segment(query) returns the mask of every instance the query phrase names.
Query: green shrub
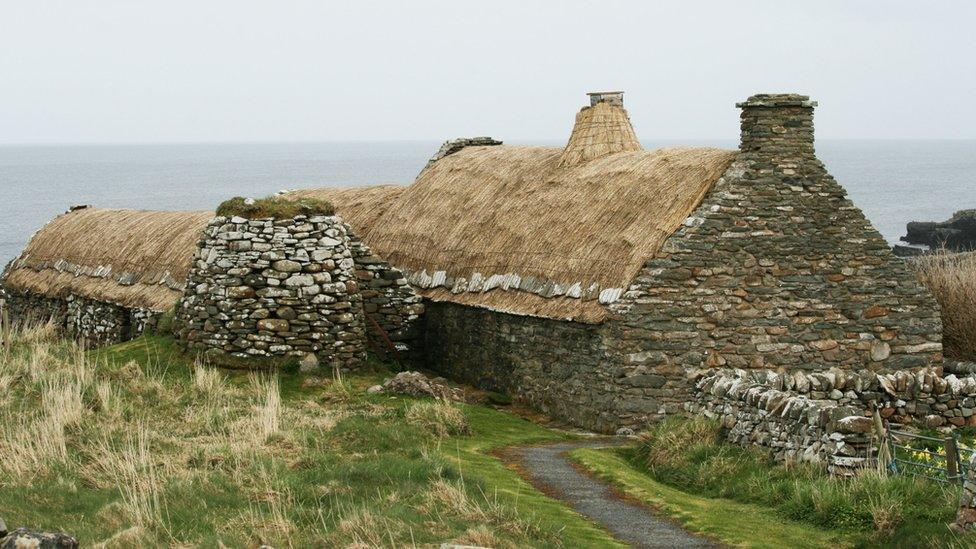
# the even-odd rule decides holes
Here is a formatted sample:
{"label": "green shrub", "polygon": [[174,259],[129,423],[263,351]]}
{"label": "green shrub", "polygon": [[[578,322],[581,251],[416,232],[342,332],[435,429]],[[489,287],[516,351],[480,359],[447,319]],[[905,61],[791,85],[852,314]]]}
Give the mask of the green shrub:
{"label": "green shrub", "polygon": [[175,316],[175,306],[174,308],[162,314],[159,318],[155,327],[154,333],[161,335],[168,335],[172,333]]}
{"label": "green shrub", "polygon": [[248,219],[260,219],[271,218],[284,219],[291,218],[301,215],[311,216],[318,215],[333,215],[335,211],[334,207],[330,202],[313,198],[287,199],[274,196],[258,199],[246,199],[242,197],[235,197],[221,203],[216,210],[217,216],[230,217],[237,216]]}

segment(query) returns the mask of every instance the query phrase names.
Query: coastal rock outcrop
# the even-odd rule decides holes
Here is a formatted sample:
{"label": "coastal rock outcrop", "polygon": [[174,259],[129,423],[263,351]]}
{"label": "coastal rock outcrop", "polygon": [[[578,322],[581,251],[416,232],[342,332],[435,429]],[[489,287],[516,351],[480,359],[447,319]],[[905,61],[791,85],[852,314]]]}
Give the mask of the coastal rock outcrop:
{"label": "coastal rock outcrop", "polygon": [[948,251],[959,252],[976,250],[976,209],[968,209],[955,212],[950,219],[942,222],[921,222],[915,221],[907,223],[907,234],[900,239],[908,245],[896,244],[894,250],[896,254],[904,256],[918,255],[927,251],[942,248]]}

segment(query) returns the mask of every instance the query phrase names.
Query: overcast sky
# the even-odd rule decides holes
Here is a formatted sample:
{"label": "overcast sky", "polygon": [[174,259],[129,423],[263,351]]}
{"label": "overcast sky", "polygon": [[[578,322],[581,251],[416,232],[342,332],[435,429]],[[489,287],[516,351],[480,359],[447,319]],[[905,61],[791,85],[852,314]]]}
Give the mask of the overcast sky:
{"label": "overcast sky", "polygon": [[816,125],[819,138],[976,138],[976,1],[619,1],[385,1],[105,0],[91,1],[0,0],[0,143],[271,141],[312,141],[434,139],[484,134],[511,140],[565,139],[587,91],[621,88],[638,135],[645,139],[735,139],[739,127],[735,102],[757,92],[790,91],[805,93],[820,101]]}

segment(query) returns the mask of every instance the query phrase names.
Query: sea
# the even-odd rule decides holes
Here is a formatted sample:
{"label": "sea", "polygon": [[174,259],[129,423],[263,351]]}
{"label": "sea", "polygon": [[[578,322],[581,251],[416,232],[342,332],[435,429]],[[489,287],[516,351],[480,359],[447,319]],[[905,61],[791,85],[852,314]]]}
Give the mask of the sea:
{"label": "sea", "polygon": [[[430,141],[383,142],[103,145],[0,146],[0,268],[14,258],[42,225],[73,205],[88,204],[100,207],[175,210],[209,210],[232,196],[262,197],[284,189],[411,182],[441,143]],[[816,145],[819,157],[886,239],[893,243],[905,234],[905,223],[914,220],[943,220],[959,209],[976,208],[976,140],[819,140]],[[737,141],[661,141],[644,141],[645,149],[679,145],[736,148]],[[561,145],[555,142],[537,142],[542,145]]]}

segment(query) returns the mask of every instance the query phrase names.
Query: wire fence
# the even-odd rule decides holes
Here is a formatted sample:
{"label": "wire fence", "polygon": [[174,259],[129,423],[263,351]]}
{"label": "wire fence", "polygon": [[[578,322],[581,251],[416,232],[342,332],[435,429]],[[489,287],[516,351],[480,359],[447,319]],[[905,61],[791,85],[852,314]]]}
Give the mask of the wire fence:
{"label": "wire fence", "polygon": [[962,484],[968,473],[970,460],[976,450],[960,443],[957,435],[953,433],[945,437],[935,437],[900,431],[892,429],[887,429],[885,440],[889,454],[887,467],[893,474],[902,474],[920,477],[946,484]]}

